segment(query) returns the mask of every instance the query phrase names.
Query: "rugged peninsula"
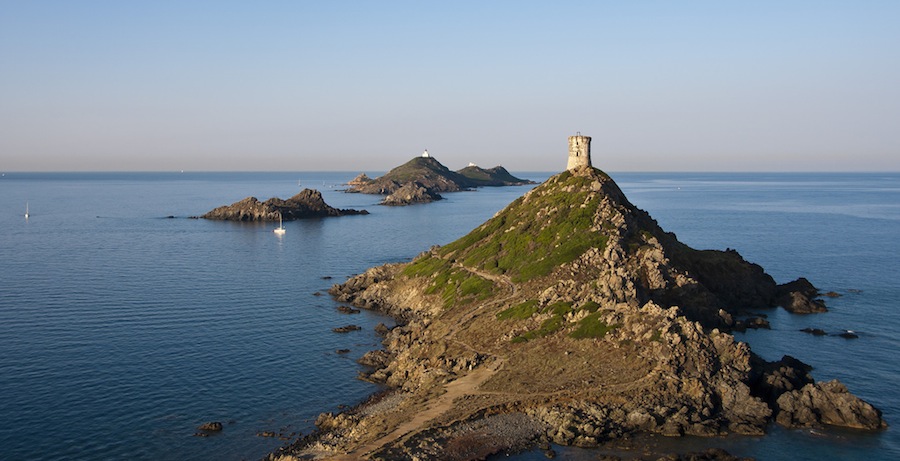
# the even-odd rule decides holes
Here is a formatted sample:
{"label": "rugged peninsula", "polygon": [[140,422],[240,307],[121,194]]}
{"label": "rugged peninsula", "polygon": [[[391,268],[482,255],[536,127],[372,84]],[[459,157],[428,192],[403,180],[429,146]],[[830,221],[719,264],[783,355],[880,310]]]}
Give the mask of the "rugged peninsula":
{"label": "rugged peninsula", "polygon": [[268,459],[425,459],[476,460],[501,451],[554,443],[589,447],[636,433],[682,435],[762,434],[771,422],[790,427],[835,425],[870,430],[887,427],[878,410],[854,396],[839,382],[814,382],[809,366],[788,356],[777,362],[766,362],[728,333],[746,313],[795,302],[814,304],[817,291],[801,281],[779,286],[760,266],[747,262],[735,251],[695,250],[679,242],[674,234],[665,232],[647,213],[631,204],[611,178],[590,165],[589,157],[573,160],[570,152],[570,169],[545,181],[461,239],[423,253],[409,263],[375,267],[330,289],[338,300],[393,315],[400,325],[385,333],[384,350],[368,353],[360,362],[372,367],[363,379],[385,384],[389,389],[347,412],[319,415],[315,433],[271,455]]}
{"label": "rugged peninsula", "polygon": [[311,189],[305,189],[287,200],[275,197],[262,202],[255,197],[249,197],[229,205],[216,208],[204,214],[199,218],[214,220],[245,221],[276,221],[280,219],[288,221],[308,218],[368,214],[367,210],[337,209],[326,204],[319,191]]}
{"label": "rugged peninsula", "polygon": [[405,205],[417,203],[426,203],[441,199],[440,193],[460,191],[483,186],[504,186],[534,184],[532,181],[516,178],[501,166],[485,169],[472,165],[456,172],[452,171],[427,153],[412,159],[404,164],[394,168],[383,176],[373,179],[362,173],[348,183],[347,192],[388,195],[382,204],[389,205]]}

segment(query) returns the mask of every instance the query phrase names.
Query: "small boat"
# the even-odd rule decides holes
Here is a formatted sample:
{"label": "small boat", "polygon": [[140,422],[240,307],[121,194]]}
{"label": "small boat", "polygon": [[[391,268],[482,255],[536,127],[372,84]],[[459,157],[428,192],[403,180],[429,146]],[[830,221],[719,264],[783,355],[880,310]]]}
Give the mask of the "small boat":
{"label": "small boat", "polygon": [[275,228],[273,232],[278,235],[281,235],[285,234],[286,230],[283,225],[282,216],[279,212],[279,227]]}
{"label": "small boat", "polygon": [[26,208],[24,216],[27,220],[28,219],[30,215],[29,212],[28,202],[26,200]]}

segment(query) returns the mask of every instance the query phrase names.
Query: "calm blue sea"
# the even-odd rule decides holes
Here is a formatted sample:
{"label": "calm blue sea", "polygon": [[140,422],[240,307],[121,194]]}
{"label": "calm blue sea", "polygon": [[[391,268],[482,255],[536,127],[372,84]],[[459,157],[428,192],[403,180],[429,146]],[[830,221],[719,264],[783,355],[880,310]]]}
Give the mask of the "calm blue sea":
{"label": "calm blue sea", "polygon": [[[355,379],[358,357],[379,345],[372,327],[391,320],[371,313],[344,315],[324,292],[330,285],[376,264],[408,260],[433,245],[459,238],[526,191],[527,187],[490,188],[445,195],[447,200],[424,206],[379,207],[378,197],[338,192],[356,173],[303,173],[7,173],[0,178],[0,459],[72,459],[223,460],[257,459],[285,442],[257,436],[257,432],[309,433],[316,414],[360,401],[378,388]],[[787,353],[813,365],[817,380],[839,378],[856,393],[882,409],[889,423],[900,424],[899,296],[900,174],[612,174],[629,198],[687,244],[699,248],[736,248],[746,259],[760,264],[780,283],[804,275],[820,288],[845,294],[829,302],[829,314],[792,316],[778,310],[768,312],[773,329],[740,336],[769,360]],[[768,437],[651,441],[681,449],[712,445],[761,459],[900,459],[900,440],[894,427],[876,435],[844,431],[822,434],[773,428]],[[371,215],[289,222],[285,236],[274,236],[271,225],[205,221],[187,218],[252,195],[261,199],[291,196],[303,187],[320,189],[329,205],[368,209]],[[854,329],[861,338],[815,337],[796,331],[807,326],[834,333]],[[223,421],[225,429],[212,437],[193,437],[199,423]],[[593,459],[597,451],[559,449],[567,459]],[[336,335],[330,329],[352,323],[363,327],[362,331]],[[524,177],[542,181],[549,173],[519,173]],[[544,459],[541,453],[512,456],[516,459]],[[24,219],[26,202],[32,216]]]}

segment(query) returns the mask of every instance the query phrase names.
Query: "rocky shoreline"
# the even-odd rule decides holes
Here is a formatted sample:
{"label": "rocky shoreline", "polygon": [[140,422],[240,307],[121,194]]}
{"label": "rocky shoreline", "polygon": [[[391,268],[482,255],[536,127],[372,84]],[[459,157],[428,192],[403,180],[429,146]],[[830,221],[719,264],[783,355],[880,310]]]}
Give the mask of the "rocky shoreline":
{"label": "rocky shoreline", "polygon": [[727,434],[761,435],[772,422],[787,427],[841,426],[873,431],[887,427],[878,410],[851,394],[841,382],[814,382],[809,366],[787,355],[777,362],[764,361],[728,332],[742,324],[735,318],[780,305],[793,312],[819,312],[824,308],[813,285],[803,279],[779,287],[760,267],[744,260],[736,251],[693,250],[662,229],[646,213],[630,204],[612,180],[599,170],[588,167],[552,177],[459,241],[420,254],[412,263],[381,265],[331,288],[330,294],[342,302],[392,315],[399,325],[385,332],[384,350],[366,354],[364,379],[386,385],[389,390],[356,407],[337,414],[325,413],[316,420],[317,432],[268,456],[270,460],[321,459],[482,459],[490,454],[554,444],[593,447],[639,434],[717,436]]}

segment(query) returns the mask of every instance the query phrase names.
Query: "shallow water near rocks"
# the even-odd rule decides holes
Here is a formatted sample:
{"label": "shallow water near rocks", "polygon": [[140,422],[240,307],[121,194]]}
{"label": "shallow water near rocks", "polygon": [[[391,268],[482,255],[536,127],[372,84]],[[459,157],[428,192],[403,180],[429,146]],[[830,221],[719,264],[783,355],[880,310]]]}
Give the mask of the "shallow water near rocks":
{"label": "shallow water near rocks", "polygon": [[[330,285],[377,264],[408,260],[431,245],[447,243],[467,233],[530,188],[524,187],[487,188],[452,194],[434,204],[396,208],[376,206],[379,197],[338,192],[356,173],[143,173],[5,174],[0,180],[0,385],[0,453],[1,459],[257,459],[286,442],[256,433],[308,433],[317,414],[357,403],[378,388],[356,379],[358,356],[380,345],[373,326],[391,320],[372,313],[342,314],[325,292]],[[895,259],[900,250],[900,174],[665,174],[611,173],[629,199],[694,248],[736,248],[747,260],[760,264],[780,283],[803,275],[823,290],[844,295],[827,301],[830,313],[798,317],[779,310],[765,311],[773,330],[750,331],[738,337],[769,360],[788,353],[812,365],[816,380],[841,379],[853,392],[882,409],[889,424],[900,424],[900,408],[894,387],[900,378],[897,300],[900,296]],[[900,441],[893,427],[876,435],[847,431],[791,431],[773,427],[768,436],[701,439],[649,438],[644,445],[665,447],[662,451],[695,451],[709,445],[760,459],[895,459],[900,457]],[[249,196],[286,198],[300,191],[302,187],[317,188],[332,207],[368,209],[372,215],[288,222],[285,236],[273,235],[274,225],[204,221],[187,218]],[[595,459],[600,451],[555,447],[561,459]],[[194,437],[198,425],[221,420],[224,430],[209,437]],[[352,323],[363,329],[339,335],[331,329]],[[797,331],[807,327],[823,329],[831,335],[818,337]],[[540,451],[502,458],[546,459]],[[850,329],[860,336],[853,341],[832,335]],[[548,173],[518,173],[520,177],[543,180]],[[31,217],[23,217],[27,201]]]}

